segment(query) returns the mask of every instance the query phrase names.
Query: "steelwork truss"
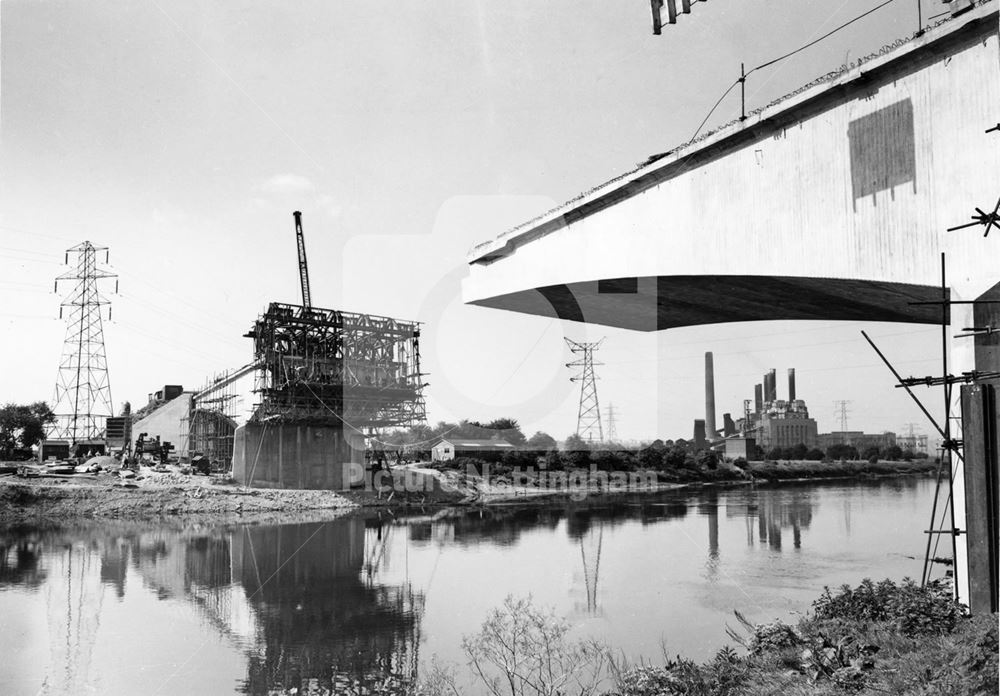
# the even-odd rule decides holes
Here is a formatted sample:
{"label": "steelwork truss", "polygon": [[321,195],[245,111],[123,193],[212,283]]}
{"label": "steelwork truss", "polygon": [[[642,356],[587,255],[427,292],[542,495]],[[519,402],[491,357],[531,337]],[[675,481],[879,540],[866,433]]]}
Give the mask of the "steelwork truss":
{"label": "steelwork truss", "polygon": [[252,420],[341,424],[358,430],[384,427],[407,426],[425,419],[419,349],[420,324],[383,317],[272,302],[247,335],[254,340],[255,361],[258,366],[256,391],[259,397]]}

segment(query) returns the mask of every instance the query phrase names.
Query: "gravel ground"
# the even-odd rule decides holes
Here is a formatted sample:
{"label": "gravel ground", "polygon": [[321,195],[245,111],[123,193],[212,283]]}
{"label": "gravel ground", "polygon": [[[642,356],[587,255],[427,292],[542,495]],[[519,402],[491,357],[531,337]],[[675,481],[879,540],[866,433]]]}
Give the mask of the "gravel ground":
{"label": "gravel ground", "polygon": [[116,474],[104,473],[60,477],[22,478],[7,476],[0,478],[0,520],[7,521],[93,517],[147,520],[178,516],[206,516],[222,521],[269,516],[279,513],[331,513],[335,516],[357,505],[335,491],[251,489],[243,488],[213,477],[148,472],[129,480],[121,480]]}

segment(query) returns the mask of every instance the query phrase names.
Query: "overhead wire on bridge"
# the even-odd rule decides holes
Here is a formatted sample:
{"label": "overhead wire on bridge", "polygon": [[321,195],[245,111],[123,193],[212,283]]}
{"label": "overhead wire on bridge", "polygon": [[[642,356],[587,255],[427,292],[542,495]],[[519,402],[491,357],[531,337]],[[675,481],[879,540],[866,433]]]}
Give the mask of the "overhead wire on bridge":
{"label": "overhead wire on bridge", "polygon": [[823,35],[783,55],[756,66],[745,72],[728,87],[709,111],[691,138],[689,142],[694,141],[698,136],[704,126],[728,94],[738,85],[745,82],[747,77],[755,72],[771,66],[795,55],[821,42],[860,20],[896,1],[897,0],[884,0],[882,3],[842,24]]}
{"label": "overhead wire on bridge", "polygon": [[885,0],[884,2],[844,23],[823,35],[786,54],[755,67],[745,73],[744,77],[748,76],[752,73],[775,64],[817,44],[867,16],[872,14],[878,10],[896,1],[897,0]]}

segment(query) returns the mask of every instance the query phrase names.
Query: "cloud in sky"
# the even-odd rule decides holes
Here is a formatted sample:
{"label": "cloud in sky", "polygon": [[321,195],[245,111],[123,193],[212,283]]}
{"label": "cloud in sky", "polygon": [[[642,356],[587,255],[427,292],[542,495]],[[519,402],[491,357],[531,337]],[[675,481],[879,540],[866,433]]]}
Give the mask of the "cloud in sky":
{"label": "cloud in sky", "polygon": [[278,173],[268,178],[254,187],[252,202],[255,207],[269,210],[292,207],[301,209],[305,212],[318,213],[332,219],[340,217],[342,209],[335,196],[322,190],[310,178],[294,173]]}
{"label": "cloud in sky", "polygon": [[280,173],[272,176],[266,180],[257,187],[258,192],[268,195],[274,196],[295,195],[301,195],[315,192],[316,188],[315,184],[307,178],[303,176],[291,173]]}

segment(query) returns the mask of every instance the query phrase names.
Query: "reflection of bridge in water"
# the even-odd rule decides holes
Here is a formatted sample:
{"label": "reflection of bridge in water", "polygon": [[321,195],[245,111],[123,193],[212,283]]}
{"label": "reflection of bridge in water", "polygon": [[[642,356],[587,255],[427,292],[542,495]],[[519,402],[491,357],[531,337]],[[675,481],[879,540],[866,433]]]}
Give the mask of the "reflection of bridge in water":
{"label": "reflection of bridge in water", "polygon": [[332,522],[246,529],[233,538],[233,573],[245,590],[260,622],[260,639],[250,655],[246,692],[265,694],[269,688],[298,686],[305,680],[318,680],[318,685],[348,693],[382,683],[411,684],[416,678],[418,665],[419,623],[423,608],[423,596],[408,583],[396,586],[376,583],[380,564],[384,562],[390,529],[373,520],[352,517]]}
{"label": "reflection of bridge in water", "polygon": [[0,585],[40,588],[46,596],[51,662],[42,693],[74,693],[99,685],[92,668],[92,651],[98,637],[104,594],[109,591],[124,598],[129,570],[135,572],[145,588],[161,599],[186,599],[211,626],[247,656],[247,675],[242,690],[251,694],[315,685],[341,693],[358,693],[374,684],[410,684],[417,678],[419,629],[424,597],[408,583],[393,585],[379,583],[381,565],[386,563],[385,540],[378,521],[352,517],[329,522],[191,533],[111,525],[99,529],[0,536]]}

